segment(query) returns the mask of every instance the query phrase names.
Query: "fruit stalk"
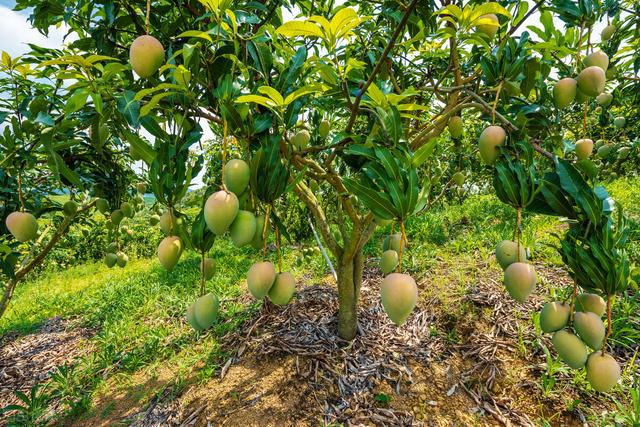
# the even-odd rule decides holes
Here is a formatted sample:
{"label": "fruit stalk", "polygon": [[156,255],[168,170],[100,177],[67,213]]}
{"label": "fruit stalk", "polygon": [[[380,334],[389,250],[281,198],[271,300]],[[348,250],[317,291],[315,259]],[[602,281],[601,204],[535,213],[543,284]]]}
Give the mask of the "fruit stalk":
{"label": "fruit stalk", "polygon": [[205,261],[205,253],[204,249],[201,253],[201,276],[200,291],[200,295],[198,296],[202,297],[205,293],[205,267],[204,269]]}
{"label": "fruit stalk", "polygon": [[601,351],[603,356],[605,354],[607,345],[608,339],[611,334],[612,330],[612,320],[611,309],[612,299],[615,297],[612,295],[607,295],[607,332],[604,338]]}
{"label": "fruit stalk", "polygon": [[276,225],[275,231],[276,237],[276,243],[278,258],[278,272],[281,273],[282,271],[282,266],[281,245],[281,239],[279,229],[280,228]]}
{"label": "fruit stalk", "polygon": [[502,80],[498,86],[498,87],[494,101],[492,108],[492,124],[495,124],[495,118],[496,110],[499,99],[503,84]]}
{"label": "fruit stalk", "polygon": [[18,192],[18,196],[21,207],[20,206],[21,212],[25,212],[25,207],[22,190],[22,185],[21,176],[19,172],[17,175]]}
{"label": "fruit stalk", "polygon": [[570,325],[573,321],[574,313],[575,302],[577,297],[577,283],[575,279],[574,278],[573,285],[573,290],[571,298],[569,314],[569,323]]}
{"label": "fruit stalk", "polygon": [[267,229],[268,225],[270,216],[271,205],[267,205],[265,216],[265,220],[263,226],[262,232],[263,246],[263,260],[265,260],[267,256],[267,237],[266,239]]}
{"label": "fruit stalk", "polygon": [[517,248],[516,257],[517,262],[520,262],[520,250],[521,228],[521,208],[519,207],[515,210],[517,211],[516,224],[516,238]]}
{"label": "fruit stalk", "polygon": [[146,34],[149,34],[150,24],[150,0],[147,0],[146,7],[146,11],[145,24]]}

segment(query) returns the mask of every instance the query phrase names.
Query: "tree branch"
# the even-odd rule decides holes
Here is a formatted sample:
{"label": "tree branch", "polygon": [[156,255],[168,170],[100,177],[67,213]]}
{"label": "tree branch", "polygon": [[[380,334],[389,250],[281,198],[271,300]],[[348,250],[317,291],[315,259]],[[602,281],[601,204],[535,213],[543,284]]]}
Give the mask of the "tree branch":
{"label": "tree branch", "polygon": [[407,21],[417,3],[417,0],[413,0],[405,12],[400,22],[396,28],[382,54],[375,66],[371,74],[366,82],[363,86],[352,104],[351,113],[347,126],[345,130],[347,133],[351,132],[357,116],[360,103],[362,98],[380,70],[388,55],[394,45],[396,40],[403,31]]}

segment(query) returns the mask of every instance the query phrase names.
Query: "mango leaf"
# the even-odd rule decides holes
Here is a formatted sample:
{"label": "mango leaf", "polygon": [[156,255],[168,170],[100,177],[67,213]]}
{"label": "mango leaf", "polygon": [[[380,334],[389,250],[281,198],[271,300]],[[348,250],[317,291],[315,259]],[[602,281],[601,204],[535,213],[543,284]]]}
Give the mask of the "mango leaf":
{"label": "mango leaf", "polygon": [[293,20],[285,23],[279,27],[275,32],[286,37],[295,37],[299,36],[306,37],[318,37],[323,38],[324,34],[322,30],[316,25],[310,22],[306,21],[297,21]]}
{"label": "mango leaf", "polygon": [[201,38],[213,43],[213,41],[211,37],[207,32],[195,30],[190,30],[182,33],[175,37],[178,38]]}

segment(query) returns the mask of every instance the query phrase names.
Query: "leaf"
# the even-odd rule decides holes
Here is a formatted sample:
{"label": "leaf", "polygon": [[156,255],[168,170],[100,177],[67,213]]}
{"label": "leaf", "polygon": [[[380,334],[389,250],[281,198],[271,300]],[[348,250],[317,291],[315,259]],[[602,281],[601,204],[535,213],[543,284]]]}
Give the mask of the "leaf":
{"label": "leaf", "polygon": [[140,110],[140,117],[144,117],[164,98],[175,94],[175,92],[164,92],[154,95]]}
{"label": "leaf", "polygon": [[275,32],[286,37],[295,37],[299,36],[306,37],[319,37],[323,38],[324,34],[320,28],[316,25],[310,22],[304,21],[297,21],[293,20],[285,23],[279,27]]}
{"label": "leaf", "polygon": [[330,29],[332,34],[337,38],[341,38],[348,34],[354,28],[361,22],[359,17],[357,13],[352,9],[347,7],[342,9],[337,12],[331,20],[330,25]]}
{"label": "leaf", "polygon": [[271,109],[277,105],[272,99],[262,96],[256,95],[243,95],[236,98],[235,103],[256,103]]}
{"label": "leaf", "polygon": [[124,137],[130,144],[140,156],[143,161],[148,165],[151,165],[156,157],[156,153],[154,149],[145,141],[138,135],[133,133],[127,129],[123,129],[122,133]]}
{"label": "leaf", "polygon": [[346,178],[344,180],[344,184],[348,191],[362,201],[362,203],[376,215],[384,219],[392,219],[396,217],[392,206],[388,199],[386,199],[382,193],[379,193],[372,189],[364,186],[352,179]]}
{"label": "leaf", "polygon": [[322,84],[316,84],[314,85],[306,86],[302,88],[298,89],[286,96],[283,103],[287,105],[299,98],[306,95],[315,93],[322,92],[328,88]]}
{"label": "leaf", "polygon": [[122,96],[117,97],[117,107],[120,112],[131,126],[136,127],[139,125],[140,107],[140,103],[134,99],[135,94],[132,91],[126,90]]}
{"label": "leaf", "polygon": [[421,166],[428,158],[432,156],[434,150],[437,143],[437,139],[435,138],[430,140],[425,144],[420,147],[413,155],[412,160],[412,166],[417,167]]}
{"label": "leaf", "polygon": [[275,89],[269,86],[262,86],[258,88],[258,92],[264,95],[266,95],[273,100],[274,103],[279,106],[283,106],[285,103],[283,98],[281,94]]}
{"label": "leaf", "polygon": [[378,87],[375,83],[371,83],[369,87],[366,92],[370,99],[378,106],[384,107],[387,103],[387,100],[384,94]]}

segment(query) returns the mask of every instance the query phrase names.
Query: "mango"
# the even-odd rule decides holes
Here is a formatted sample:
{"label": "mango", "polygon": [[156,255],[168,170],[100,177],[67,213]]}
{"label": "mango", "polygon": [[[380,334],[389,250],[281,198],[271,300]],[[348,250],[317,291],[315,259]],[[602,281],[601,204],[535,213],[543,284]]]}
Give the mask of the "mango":
{"label": "mango", "polygon": [[600,351],[596,351],[589,355],[586,366],[587,379],[595,391],[606,392],[613,388],[621,377],[621,368],[617,361],[609,354],[604,354]]}
{"label": "mango", "polygon": [[252,265],[247,275],[247,283],[250,293],[257,299],[262,299],[267,295],[275,280],[276,276],[275,268],[271,262],[266,261],[264,262],[258,262]]}
{"label": "mango", "polygon": [[232,159],[224,166],[224,183],[227,189],[232,192],[237,196],[242,195],[248,186],[250,178],[250,167],[246,162],[240,159]]}
{"label": "mango", "polygon": [[214,259],[209,257],[206,257],[200,261],[200,269],[201,273],[204,277],[205,280],[209,280],[214,276],[215,272],[215,263]]}
{"label": "mango", "polygon": [[485,164],[490,165],[494,163],[499,153],[498,147],[504,144],[506,137],[506,132],[499,126],[490,126],[485,128],[481,134],[478,140],[480,156],[482,160]]}
{"label": "mango", "polygon": [[460,138],[463,134],[463,122],[461,117],[459,116],[452,116],[449,120],[448,125],[449,131],[452,137],[455,138]]}
{"label": "mango", "polygon": [[499,20],[496,14],[486,14],[479,17],[478,20],[480,23],[475,25],[476,29],[481,33],[485,35],[490,40],[494,38],[500,26]]}
{"label": "mango", "polygon": [[609,59],[607,54],[601,51],[595,51],[585,57],[583,62],[585,67],[595,66],[599,67],[605,72],[608,70]]}
{"label": "mango", "polygon": [[593,151],[593,140],[586,138],[576,141],[575,146],[575,154],[579,160],[583,160],[588,159],[591,155]]}
{"label": "mango", "polygon": [[157,255],[160,263],[166,270],[171,271],[177,264],[181,255],[183,246],[181,240],[175,236],[169,236],[164,238],[158,246]]}
{"label": "mango", "polygon": [[8,215],[5,221],[8,230],[19,242],[26,242],[37,238],[38,224],[36,219],[31,213],[15,211]]}
{"label": "mango", "polygon": [[117,262],[118,258],[118,256],[114,253],[106,253],[105,256],[104,260],[105,264],[108,268],[111,268],[115,266]]}
{"label": "mango", "polygon": [[148,35],[143,35],[136,38],[130,46],[130,53],[129,55],[132,68],[140,78],[146,78],[154,74],[164,62],[164,50],[162,45],[155,37]]}
{"label": "mango", "polygon": [[243,246],[252,242],[256,232],[257,221],[253,213],[245,210],[239,210],[233,222],[230,227],[230,237],[234,244],[239,247]]}
{"label": "mango", "polygon": [[71,200],[68,201],[63,204],[63,211],[65,216],[72,216],[76,214],[78,209],[78,205],[75,201]]}
{"label": "mango", "polygon": [[234,193],[221,190],[210,195],[205,204],[204,211],[204,215],[205,221],[209,229],[216,235],[221,235],[225,233],[233,222],[239,210],[239,202],[237,197]]}
{"label": "mango", "polygon": [[193,317],[195,321],[202,329],[206,329],[213,325],[217,319],[219,311],[220,302],[216,294],[212,293],[209,293],[198,298],[194,304],[193,313]]}
{"label": "mango", "polygon": [[272,286],[268,292],[269,299],[276,305],[285,305],[290,302],[295,292],[296,281],[293,275],[288,272],[283,272],[277,274]]}
{"label": "mango", "polygon": [[413,278],[407,274],[397,273],[391,273],[381,282],[381,298],[383,307],[386,313],[395,325],[400,326],[404,323],[416,305],[418,296],[418,288]]}
{"label": "mango", "polygon": [[596,294],[590,293],[582,293],[577,296],[575,303],[575,310],[577,311],[590,312],[595,313],[598,317],[602,317],[606,312],[606,303],[604,299],[600,296]]}
{"label": "mango", "polygon": [[380,265],[382,271],[385,275],[390,273],[394,271],[398,264],[399,260],[398,252],[392,249],[387,249],[389,250],[384,251],[381,258]]}
{"label": "mango", "polygon": [[534,268],[532,265],[522,262],[514,262],[507,267],[504,272],[504,284],[509,294],[517,301],[522,303],[526,301],[528,297],[535,287],[537,276]]}
{"label": "mango", "polygon": [[597,314],[590,312],[582,312],[575,312],[573,325],[575,330],[580,337],[587,345],[595,350],[599,350],[602,346],[605,334],[605,326],[601,319]]}
{"label": "mango", "polygon": [[570,367],[576,369],[582,368],[585,364],[587,360],[587,347],[582,340],[564,328],[554,333],[552,340],[554,347],[562,360]]}
{"label": "mango", "polygon": [[589,97],[595,97],[604,91],[606,79],[605,71],[600,66],[589,66],[580,72],[577,78],[577,82],[580,92]]}
{"label": "mango", "polygon": [[502,240],[498,245],[495,252],[496,258],[499,264],[503,270],[513,263],[519,261],[523,262],[527,261],[526,250],[524,245],[520,244],[518,256],[518,243],[510,240]]}
{"label": "mango", "polygon": [[553,91],[553,96],[555,104],[557,108],[562,109],[567,107],[575,100],[577,92],[577,81],[572,78],[563,78],[557,82],[554,86]]}
{"label": "mango", "polygon": [[543,332],[548,333],[557,331],[566,327],[568,323],[570,315],[570,309],[569,305],[561,302],[551,302],[544,305],[540,314],[540,326]]}

